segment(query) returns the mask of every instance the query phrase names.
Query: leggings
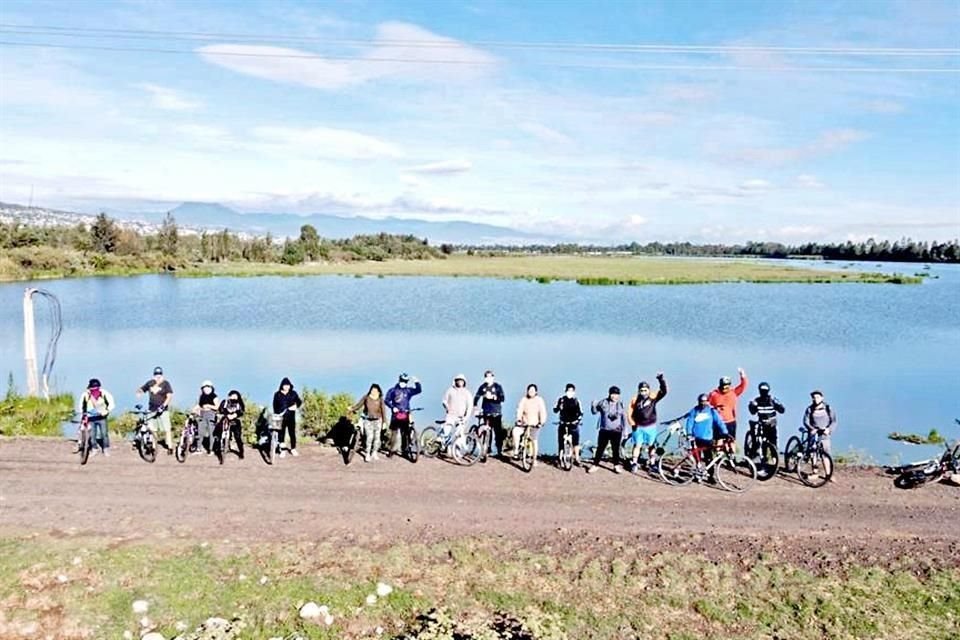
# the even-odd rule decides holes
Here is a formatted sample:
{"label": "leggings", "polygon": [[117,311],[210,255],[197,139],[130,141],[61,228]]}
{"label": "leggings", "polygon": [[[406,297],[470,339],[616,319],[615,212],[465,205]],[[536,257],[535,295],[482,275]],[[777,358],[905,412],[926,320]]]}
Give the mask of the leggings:
{"label": "leggings", "polygon": [[[230,423],[228,440],[227,445],[229,450],[229,440],[231,439],[235,442],[239,458],[244,459],[244,446],[242,438],[242,426],[240,420],[231,420]],[[222,434],[220,423],[215,428],[213,437],[215,444],[214,448],[219,448],[220,438]]]}
{"label": "leggings", "polygon": [[282,424],[279,435],[279,444],[282,445],[285,439],[285,433],[289,431],[289,449],[292,450],[296,449],[296,419],[295,412],[288,411],[283,414]]}
{"label": "leggings", "polygon": [[612,447],[613,461],[614,465],[619,466],[621,462],[620,452],[621,440],[622,436],[620,431],[604,430],[600,430],[598,434],[598,442],[594,458],[594,465],[599,465],[608,444]]}

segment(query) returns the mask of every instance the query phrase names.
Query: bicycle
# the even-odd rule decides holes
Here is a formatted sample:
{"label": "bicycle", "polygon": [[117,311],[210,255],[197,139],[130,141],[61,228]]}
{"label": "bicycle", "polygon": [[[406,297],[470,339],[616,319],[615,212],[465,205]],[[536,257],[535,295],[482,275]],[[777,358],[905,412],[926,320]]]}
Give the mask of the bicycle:
{"label": "bicycle", "polygon": [[218,417],[218,421],[219,436],[216,440],[215,451],[219,464],[223,465],[226,457],[230,450],[229,437],[230,439],[230,419],[226,414],[222,414]]}
{"label": "bicycle", "polygon": [[788,441],[784,451],[784,470],[789,473],[796,473],[803,484],[813,488],[820,488],[832,479],[834,468],[833,458],[823,448],[822,431],[800,428],[801,437],[792,436]]}
{"label": "bicycle", "polygon": [[175,451],[176,460],[180,463],[184,463],[191,451],[195,450],[199,442],[199,430],[198,417],[192,413],[187,416],[184,428]]}
{"label": "bicycle", "polygon": [[361,422],[359,419],[354,421],[352,430],[345,444],[339,448],[344,459],[344,464],[349,465],[355,454],[361,451],[364,443],[364,436]]}
{"label": "bicycle", "polygon": [[475,435],[469,431],[465,431],[465,419],[461,418],[453,425],[449,425],[446,420],[435,420],[436,426],[427,427],[420,433],[419,440],[420,451],[423,455],[431,458],[443,455],[451,457],[456,463],[468,466],[473,465],[479,458],[478,444]]}
{"label": "bicycle", "polygon": [[[521,467],[525,472],[529,473],[532,469],[535,462],[535,448],[533,439],[531,435],[531,430],[535,427],[530,425],[519,425],[518,423],[517,427],[522,427],[523,431],[520,438],[518,446],[518,450],[513,452],[515,457],[519,457]],[[535,428],[540,428],[537,424]]]}
{"label": "bicycle", "polygon": [[[756,479],[756,468],[750,459],[736,454],[732,439],[726,438],[710,447],[696,445],[694,438],[685,434],[685,454],[679,455],[665,454],[658,459],[658,473],[663,481],[672,485],[685,485],[693,481],[701,483],[712,476],[718,485],[730,492],[741,493],[750,488]],[[709,463],[704,463],[704,453],[712,452],[712,458]]]}
{"label": "bicycle", "polygon": [[268,426],[269,433],[266,442],[267,450],[266,455],[263,456],[265,461],[268,465],[274,465],[279,456],[277,454],[279,446],[279,435],[283,425],[283,414],[272,414]]}
{"label": "bicycle", "polygon": [[76,453],[80,453],[80,462],[81,466],[87,464],[93,444],[92,429],[90,425],[90,416],[85,412],[80,418],[78,423],[77,438],[77,449]]}
{"label": "bicycle", "polygon": [[480,413],[476,415],[478,421],[470,426],[468,433],[473,435],[479,448],[479,462],[486,463],[488,458],[493,437],[492,428],[489,423],[490,419],[495,416]]}
{"label": "bicycle", "polygon": [[582,424],[579,421],[575,423],[557,422],[558,429],[562,434],[562,444],[558,453],[558,463],[561,469],[569,472],[575,464],[579,464],[580,461],[574,459],[573,437],[570,431],[572,427],[578,427]]}
{"label": "bicycle", "polygon": [[767,435],[772,429],[775,434],[776,426],[776,421],[749,420],[749,428],[744,441],[744,455],[752,459],[756,467],[759,481],[764,482],[774,477],[778,472],[780,461],[779,453],[775,444]]}
{"label": "bicycle", "polygon": [[[419,439],[419,435],[415,427],[414,412],[422,411],[421,407],[409,409],[407,413],[408,422],[406,444],[398,454],[408,459],[412,464],[418,461],[420,452]],[[392,455],[391,447],[392,429],[387,428],[382,430],[381,435],[381,441],[380,445],[382,450],[389,455]],[[403,440],[403,434],[401,434],[401,443]]]}
{"label": "bicycle", "polygon": [[137,450],[139,455],[145,462],[154,463],[156,459],[157,449],[157,443],[155,434],[150,428],[149,423],[158,417],[163,413],[164,409],[153,411],[145,410],[138,404],[133,412],[137,417],[136,425],[134,433],[134,446]]}
{"label": "bicycle", "polygon": [[[663,456],[674,437],[683,433],[686,416],[682,416],[677,418],[659,423],[663,428],[658,431],[652,445],[638,445],[647,449],[647,460],[638,457],[638,469],[633,469],[634,474],[642,467],[652,474],[656,473],[659,458]],[[633,438],[629,435],[622,446],[625,453],[621,454],[625,464],[632,464]]]}
{"label": "bicycle", "polygon": [[894,485],[901,489],[911,489],[940,481],[946,475],[960,473],[960,440],[952,444],[944,443],[944,452],[939,459],[930,459],[906,465],[895,467],[886,467],[884,472],[898,476],[894,480]]}

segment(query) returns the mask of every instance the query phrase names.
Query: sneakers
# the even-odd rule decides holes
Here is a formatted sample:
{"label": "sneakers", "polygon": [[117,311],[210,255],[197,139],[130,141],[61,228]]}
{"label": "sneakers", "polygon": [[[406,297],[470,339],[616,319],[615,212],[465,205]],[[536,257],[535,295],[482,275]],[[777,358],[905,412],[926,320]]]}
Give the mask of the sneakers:
{"label": "sneakers", "polygon": [[213,450],[210,450],[206,452],[207,457],[208,456],[213,456],[214,454]]}
{"label": "sneakers", "polygon": [[536,460],[535,459],[532,463],[532,467],[537,467],[538,465],[538,461]]}
{"label": "sneakers", "polygon": [[95,456],[99,454],[100,451],[98,449],[94,448],[90,453],[91,456]]}
{"label": "sneakers", "polygon": [[102,451],[102,455],[105,457],[110,457],[110,454],[109,449],[103,449]]}
{"label": "sneakers", "polygon": [[600,467],[596,465],[591,466],[587,468],[587,473],[592,474],[599,470]]}
{"label": "sneakers", "polygon": [[297,457],[300,455],[297,449],[292,449],[290,452],[291,455],[295,457]]}
{"label": "sneakers", "polygon": [[620,474],[622,471],[622,469],[620,465],[615,465],[613,471],[616,474]]}
{"label": "sneakers", "polygon": [[572,461],[574,466],[578,466],[577,467],[581,466],[581,462],[579,458],[578,457],[574,457]]}
{"label": "sneakers", "polygon": [[287,452],[288,451],[285,450],[281,451],[279,457],[282,458],[288,457],[287,456]]}
{"label": "sneakers", "polygon": [[374,461],[378,461],[379,459],[379,455],[375,450],[372,454],[371,459]]}

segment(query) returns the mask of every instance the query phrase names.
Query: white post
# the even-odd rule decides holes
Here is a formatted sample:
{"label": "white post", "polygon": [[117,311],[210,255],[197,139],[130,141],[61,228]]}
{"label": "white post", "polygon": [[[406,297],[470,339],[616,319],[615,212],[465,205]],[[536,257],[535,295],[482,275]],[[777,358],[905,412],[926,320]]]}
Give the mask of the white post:
{"label": "white post", "polygon": [[24,346],[26,366],[27,388],[27,392],[29,396],[37,396],[39,389],[36,354],[34,311],[32,299],[32,295],[36,290],[28,287],[25,291],[23,303],[24,325]]}

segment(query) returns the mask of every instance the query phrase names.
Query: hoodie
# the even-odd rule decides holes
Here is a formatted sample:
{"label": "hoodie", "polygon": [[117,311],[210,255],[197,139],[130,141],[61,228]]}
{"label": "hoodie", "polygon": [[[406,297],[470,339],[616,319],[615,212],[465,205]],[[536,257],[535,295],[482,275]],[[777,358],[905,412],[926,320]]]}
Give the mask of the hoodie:
{"label": "hoodie", "polygon": [[698,405],[689,411],[687,415],[686,424],[686,433],[700,440],[714,440],[714,433],[715,429],[725,436],[729,435],[726,426],[721,416],[716,409],[710,406],[701,409]]}
{"label": "hoodie", "polygon": [[[478,389],[474,397],[474,404],[480,403],[482,414],[489,416],[497,416],[502,415],[502,405],[505,399],[504,391],[501,385],[496,381],[491,384],[484,382]],[[485,394],[489,391],[494,398],[488,399]]]}
{"label": "hoodie", "polygon": [[591,405],[591,413],[595,414],[599,414],[598,425],[598,429],[606,431],[614,431],[622,433],[626,431],[626,413],[622,401],[618,399],[615,403],[608,397],[595,404]]}
{"label": "hoodie", "polygon": [[454,379],[453,384],[445,393],[443,399],[443,406],[446,412],[447,421],[469,418],[473,407],[473,396],[466,384],[462,387],[456,387],[456,379]]}
{"label": "hoodie", "polygon": [[747,387],[748,383],[746,375],[740,377],[740,381],[736,387],[730,388],[723,392],[718,389],[711,391],[708,397],[708,402],[712,407],[716,409],[725,423],[735,422],[737,418],[737,405],[739,396],[743,394]]}
{"label": "hoodie", "polygon": [[665,379],[662,377],[658,377],[659,388],[656,393],[651,392],[645,400],[638,394],[632,398],[629,406],[628,421],[631,427],[649,427],[654,425],[658,422],[657,411],[657,404],[666,396],[668,391]]}
{"label": "hoodie", "polygon": [[396,413],[405,414],[409,414],[410,410],[410,402],[412,397],[422,393],[422,387],[420,382],[415,382],[412,388],[408,383],[406,387],[402,387],[398,384],[393,387],[386,393],[385,402],[386,406],[390,408],[396,417]]}
{"label": "hoodie", "polygon": [[[302,401],[293,386],[289,378],[284,377],[278,389],[275,393],[273,399],[273,411],[274,415],[278,415],[283,414],[290,409],[297,409],[302,405]],[[284,385],[289,385],[290,389],[285,395],[281,390]]]}

